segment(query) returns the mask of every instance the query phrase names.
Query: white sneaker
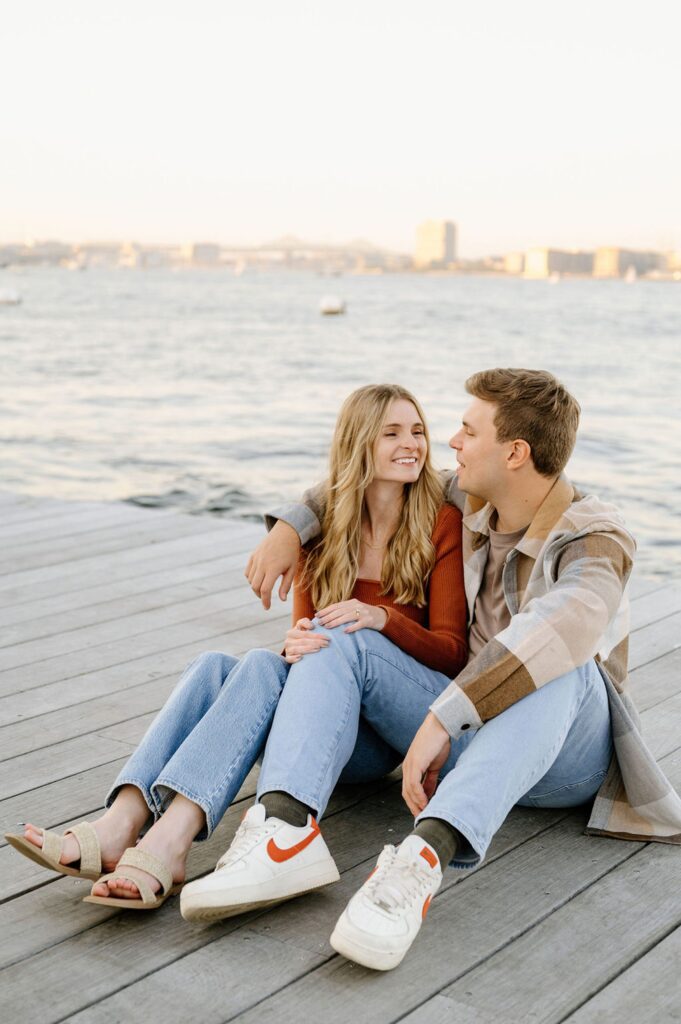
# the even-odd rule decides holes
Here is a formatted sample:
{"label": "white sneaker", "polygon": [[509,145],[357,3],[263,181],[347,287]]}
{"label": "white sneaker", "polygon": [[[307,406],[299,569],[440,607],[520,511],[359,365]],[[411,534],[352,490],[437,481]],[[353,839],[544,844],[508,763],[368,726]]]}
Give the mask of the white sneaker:
{"label": "white sneaker", "polygon": [[386,846],[380,856],[375,869],[361,888],[353,897],[338,921],[330,939],[332,947],[348,959],[377,970],[390,970],[400,963],[417,935],[430,904],[442,881],[442,873],[437,855],[431,846],[419,837],[412,834],[398,848]]}
{"label": "white sneaker", "polygon": [[188,884],[182,889],[180,910],[186,920],[216,920],[275,903],[339,880],[339,873],[314,818],[309,814],[306,827],[295,827],[275,817],[266,818],[265,805],[255,804],[245,815],[229,848],[219,860],[213,873]]}

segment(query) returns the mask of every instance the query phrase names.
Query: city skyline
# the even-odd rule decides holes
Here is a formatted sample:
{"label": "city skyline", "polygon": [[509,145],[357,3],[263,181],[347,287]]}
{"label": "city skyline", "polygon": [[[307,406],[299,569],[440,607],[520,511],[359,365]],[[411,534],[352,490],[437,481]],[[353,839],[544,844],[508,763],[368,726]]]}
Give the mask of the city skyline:
{"label": "city skyline", "polygon": [[496,0],[483,7],[460,9],[438,0],[414,8],[404,0],[363,5],[351,0],[341,10],[301,0],[282,6],[266,0],[254,10],[203,0],[191,6],[153,1],[141,6],[126,0],[106,11],[76,0],[64,10],[42,0],[28,0],[3,21],[2,93],[13,98],[3,111],[0,177],[0,238],[5,242],[34,238],[135,238],[150,244],[170,244],[179,239],[210,239],[235,246],[260,244],[291,232],[332,245],[362,236],[398,253],[412,251],[414,225],[424,219],[453,217],[460,229],[459,254],[469,258],[541,245],[590,249],[602,243],[653,250],[681,249],[681,209],[677,197],[681,150],[675,130],[676,42],[681,32],[681,12],[671,0],[655,1],[643,20],[631,4],[574,2],[567,18],[562,10],[528,0],[517,10]]}
{"label": "city skyline", "polygon": [[569,277],[624,278],[631,281],[640,276],[658,280],[681,281],[681,251],[640,250],[629,247],[601,245],[593,250],[564,249],[548,246],[533,247],[471,260],[457,256],[457,226],[454,222],[428,220],[416,226],[414,251],[410,254],[382,249],[363,239],[337,246],[322,245],[290,236],[259,246],[243,247],[222,245],[208,241],[168,245],[145,245],[135,241],[88,241],[72,244],[59,240],[36,241],[29,244],[0,245],[0,270],[13,267],[52,266],[72,270],[102,268],[115,269],[210,268],[240,274],[247,269],[313,270],[323,274],[413,272],[417,273],[500,274],[532,279]]}

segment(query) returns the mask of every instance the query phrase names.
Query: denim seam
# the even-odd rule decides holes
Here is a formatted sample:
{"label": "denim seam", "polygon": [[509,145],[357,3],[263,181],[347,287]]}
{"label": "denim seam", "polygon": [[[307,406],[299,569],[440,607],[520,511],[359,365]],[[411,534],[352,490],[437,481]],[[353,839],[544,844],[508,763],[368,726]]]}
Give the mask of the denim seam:
{"label": "denim seam", "polygon": [[217,794],[223,791],[228,784],[245,751],[251,747],[253,739],[259,731],[262,725],[267,719],[273,706],[277,704],[280,698],[280,692],[269,702],[260,718],[240,746],[236,754],[226,769],[220,780],[215,786],[207,795],[208,800],[213,801]]}
{"label": "denim seam", "polygon": [[534,798],[528,796],[527,798],[531,800],[533,799],[544,800],[560,793],[564,793],[588,784],[597,779],[603,779],[607,774],[607,769],[597,771],[585,779],[558,787],[545,793],[540,796]]}
{"label": "denim seam", "polygon": [[404,668],[404,665],[394,661],[375,651],[367,651],[367,656],[377,658],[394,669],[414,683],[426,692],[435,696],[439,696],[442,691],[432,689]]}
{"label": "denim seam", "polygon": [[[585,692],[578,701],[570,716],[564,730],[541,762],[533,765],[531,772],[527,773],[523,782],[519,785],[520,793],[518,799],[523,798],[544,776],[557,759],[578,714],[582,703],[586,695],[586,686]],[[536,775],[536,781],[528,786],[528,780]],[[537,775],[539,769],[542,774]],[[495,834],[493,829],[491,834]]]}
{"label": "denim seam", "polygon": [[[339,724],[332,742],[329,746],[325,764],[321,768],[317,776],[319,780],[317,787],[319,791],[319,800],[314,806],[321,807],[322,788],[325,792],[328,788],[328,777],[333,764],[334,753],[337,752],[340,741],[347,727],[350,716],[352,701],[350,695],[346,693],[346,699],[342,724]],[[358,699],[358,707],[357,722],[359,722],[359,716],[361,712],[361,705],[362,687],[360,686],[360,693]],[[325,807],[328,802],[328,797],[325,803]]]}

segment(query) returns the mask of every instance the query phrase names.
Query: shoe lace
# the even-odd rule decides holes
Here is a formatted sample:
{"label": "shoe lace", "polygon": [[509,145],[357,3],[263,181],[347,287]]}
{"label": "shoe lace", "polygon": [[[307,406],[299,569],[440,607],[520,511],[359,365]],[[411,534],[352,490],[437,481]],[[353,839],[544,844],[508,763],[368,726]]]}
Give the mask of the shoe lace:
{"label": "shoe lace", "polygon": [[412,862],[404,861],[399,858],[395,847],[385,847],[380,864],[365,885],[365,891],[374,903],[390,913],[400,909],[409,907],[415,900],[419,900],[429,892],[431,887],[431,877],[428,872]]}
{"label": "shoe lace", "polygon": [[223,867],[228,866],[255,847],[262,838],[274,830],[272,825],[266,821],[264,824],[256,825],[241,822],[230,846],[220,858],[216,865],[216,871]]}

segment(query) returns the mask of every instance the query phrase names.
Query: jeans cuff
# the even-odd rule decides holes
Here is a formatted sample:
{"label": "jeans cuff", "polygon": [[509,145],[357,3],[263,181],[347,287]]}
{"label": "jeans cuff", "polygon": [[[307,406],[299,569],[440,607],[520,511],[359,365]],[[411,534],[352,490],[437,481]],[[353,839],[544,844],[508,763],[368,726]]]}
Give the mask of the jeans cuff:
{"label": "jeans cuff", "polygon": [[194,837],[194,841],[202,841],[211,837],[216,825],[211,806],[194,793],[169,778],[160,777],[152,786],[152,793],[160,808],[160,813],[163,813],[176,795],[181,795],[195,804],[203,810],[206,820],[206,825],[202,827],[198,834]]}
{"label": "jeans cuff", "polygon": [[456,868],[472,868],[477,866],[483,859],[489,844],[481,841],[469,827],[454,816],[440,811],[434,811],[427,807],[415,820],[415,825],[425,818],[435,818],[445,821],[460,833],[467,842],[463,849],[457,849],[449,865]]}
{"label": "jeans cuff", "polygon": [[260,802],[262,796],[269,792],[283,792],[288,794],[298,801],[304,804],[312,810],[316,820],[320,819],[323,812],[320,811],[321,803],[318,798],[297,790],[286,784],[270,783],[268,782],[267,786],[258,785],[256,796],[256,802]]}
{"label": "jeans cuff", "polygon": [[144,782],[134,777],[129,777],[119,776],[110,790],[105,799],[104,805],[108,810],[112,805],[121,788],[127,785],[132,786],[139,790],[155,822],[160,815],[160,809],[157,805],[151,792]]}

